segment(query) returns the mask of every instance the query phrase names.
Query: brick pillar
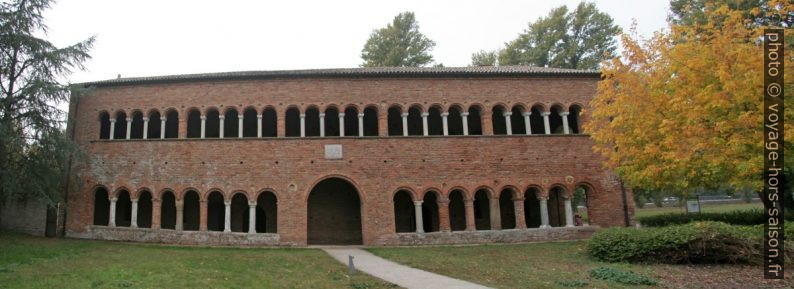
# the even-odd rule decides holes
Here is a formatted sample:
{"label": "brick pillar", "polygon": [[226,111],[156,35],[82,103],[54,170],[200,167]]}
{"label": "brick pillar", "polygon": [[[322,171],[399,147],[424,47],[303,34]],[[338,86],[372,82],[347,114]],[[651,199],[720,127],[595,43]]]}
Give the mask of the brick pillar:
{"label": "brick pillar", "polygon": [[388,107],[386,110],[380,111],[379,110],[378,117],[378,136],[388,136]]}
{"label": "brick pillar", "polygon": [[493,135],[493,133],[492,113],[486,111],[482,111],[481,114],[481,124],[483,135]]}
{"label": "brick pillar", "polygon": [[184,113],[179,115],[181,116],[179,117],[178,118],[178,138],[182,139],[187,138],[187,127],[188,113]]}
{"label": "brick pillar", "polygon": [[474,211],[473,205],[473,200],[464,200],[465,209],[466,225],[466,231],[475,231],[476,229]]}
{"label": "brick pillar", "polygon": [[200,203],[200,231],[207,231],[207,206],[208,202],[205,200],[201,200]]}
{"label": "brick pillar", "polygon": [[494,230],[501,230],[501,218],[499,202],[499,198],[491,198],[489,201],[490,217],[491,229]]}
{"label": "brick pillar", "polygon": [[439,211],[438,213],[439,217],[439,226],[440,231],[445,232],[450,232],[451,228],[449,216],[449,201],[447,198],[443,198],[438,201],[438,205]]}
{"label": "brick pillar", "polygon": [[524,198],[513,198],[515,213],[515,219],[516,228],[519,229],[526,229],[525,215],[524,208]]}
{"label": "brick pillar", "polygon": [[281,110],[283,111],[277,111],[277,137],[283,137],[285,136],[286,128],[286,110]]}
{"label": "brick pillar", "polygon": [[152,201],[152,219],[151,221],[152,229],[160,229],[161,225],[161,200],[157,198],[153,198]]}

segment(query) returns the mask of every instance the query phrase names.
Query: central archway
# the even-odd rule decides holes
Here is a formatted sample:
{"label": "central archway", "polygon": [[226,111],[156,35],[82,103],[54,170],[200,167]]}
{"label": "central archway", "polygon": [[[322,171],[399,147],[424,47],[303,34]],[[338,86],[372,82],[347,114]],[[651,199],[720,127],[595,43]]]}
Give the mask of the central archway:
{"label": "central archway", "polygon": [[339,245],[362,244],[361,204],[357,189],[350,182],[339,178],[328,178],[318,183],[309,194],[308,203],[308,244],[330,244]]}

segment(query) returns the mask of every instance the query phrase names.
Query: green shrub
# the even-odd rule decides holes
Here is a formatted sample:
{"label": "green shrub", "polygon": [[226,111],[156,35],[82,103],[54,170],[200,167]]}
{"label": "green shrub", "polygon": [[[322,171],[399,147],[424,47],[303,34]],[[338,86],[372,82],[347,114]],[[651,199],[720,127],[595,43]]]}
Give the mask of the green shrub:
{"label": "green shrub", "polygon": [[591,277],[598,279],[614,281],[619,283],[631,285],[648,285],[652,286],[657,284],[657,281],[642,275],[635,273],[631,271],[623,271],[616,269],[608,267],[599,267],[590,270],[589,273]]}
{"label": "green shrub", "polygon": [[[690,213],[670,213],[651,216],[640,217],[636,218],[638,222],[647,227],[659,227],[689,223],[697,221],[713,221],[722,222],[735,225],[743,225],[750,226],[766,223],[766,218],[763,209],[759,209],[740,210],[718,213],[717,212],[696,214]],[[794,213],[785,214],[785,220],[794,222]]]}
{"label": "green shrub", "polygon": [[[719,263],[742,264],[758,264],[763,260],[761,255],[762,249],[763,226],[734,226],[719,222],[696,222],[687,224],[655,228],[636,229],[632,228],[609,228],[596,232],[588,243],[588,253],[598,260],[610,262],[686,263]],[[786,259],[794,258],[794,246],[788,242],[786,248]],[[794,224],[786,226],[786,231],[793,231]]]}

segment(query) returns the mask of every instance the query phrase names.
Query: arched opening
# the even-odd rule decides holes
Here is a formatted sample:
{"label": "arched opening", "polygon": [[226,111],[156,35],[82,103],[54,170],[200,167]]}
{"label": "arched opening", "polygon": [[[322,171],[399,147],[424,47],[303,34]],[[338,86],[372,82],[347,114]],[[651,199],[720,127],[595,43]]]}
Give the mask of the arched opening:
{"label": "arched opening", "polygon": [[345,109],[344,124],[344,136],[359,136],[358,125],[358,110],[354,107],[350,106]]}
{"label": "arched opening", "polygon": [[456,106],[449,107],[447,120],[448,124],[448,135],[463,135],[463,128],[461,112],[460,108]]}
{"label": "arched opening", "polygon": [[223,231],[225,227],[225,207],[224,198],[221,192],[217,191],[212,191],[209,195],[207,199],[207,229],[210,231]]}
{"label": "arched opening", "polygon": [[325,131],[325,136],[339,136],[340,129],[339,116],[339,111],[334,106],[326,108],[324,119]]}
{"label": "arched opening", "polygon": [[258,119],[256,110],[250,107],[245,109],[243,115],[243,137],[257,137],[257,133]]}
{"label": "arched opening", "polygon": [[308,244],[362,244],[362,233],[361,202],[357,191],[353,185],[347,181],[339,178],[329,178],[320,182],[311,190],[308,200]]}
{"label": "arched opening", "polygon": [[465,200],[463,191],[459,190],[453,190],[449,196],[449,208],[451,231],[462,231],[466,229],[466,225]]}
{"label": "arched opening", "polygon": [[379,132],[378,115],[377,109],[371,106],[364,109],[364,115],[363,119],[364,123],[364,136],[378,136]]}
{"label": "arched opening", "polygon": [[192,190],[185,193],[183,197],[183,230],[188,231],[198,231],[200,227],[200,200],[198,192]]}
{"label": "arched opening", "polygon": [[236,193],[232,198],[231,205],[230,220],[231,232],[248,232],[250,209],[249,211],[248,201],[246,195],[242,193]]}
{"label": "arched opening", "polygon": [[313,106],[306,109],[305,114],[305,136],[320,136],[320,117],[318,108]]}
{"label": "arched opening", "polygon": [[[574,213],[574,225],[579,226],[589,224],[592,216],[591,216],[589,208],[590,208],[590,201],[593,191],[591,187],[584,184],[580,184],[575,187],[572,202]],[[578,218],[575,216],[579,216]]]}
{"label": "arched opening", "polygon": [[230,108],[225,111],[224,117],[224,138],[235,138],[239,137],[239,120],[238,113],[235,108]]}
{"label": "arched opening", "polygon": [[220,138],[220,112],[216,109],[211,109],[206,112],[205,129],[205,138]]}
{"label": "arched opening", "polygon": [[475,226],[477,230],[491,230],[490,213],[490,200],[488,192],[484,189],[481,189],[476,192],[474,201],[473,206],[475,218]]}
{"label": "arched opening", "polygon": [[130,138],[133,139],[142,139],[143,137],[143,113],[139,111],[134,111],[131,125],[131,129]]}
{"label": "arched opening", "polygon": [[556,105],[551,107],[549,118],[550,129],[552,134],[560,134],[564,133],[562,118],[560,114],[562,111],[561,107],[560,107]]}
{"label": "arched opening", "polygon": [[577,134],[581,133],[580,124],[580,117],[582,110],[581,106],[575,105],[571,105],[569,109],[569,122],[570,132],[573,134]]}
{"label": "arched opening", "polygon": [[187,134],[187,138],[201,138],[201,113],[197,109],[193,109],[188,112]]}
{"label": "arched opening", "polygon": [[551,227],[558,227],[565,226],[564,198],[563,197],[565,193],[564,189],[558,186],[554,186],[549,192],[548,205],[549,223]]}
{"label": "arched opening", "polygon": [[256,233],[277,233],[277,200],[275,194],[269,191],[261,192],[257,199],[256,222]]}
{"label": "arched opening", "polygon": [[431,191],[426,193],[423,199],[422,208],[422,212],[423,228],[425,232],[435,232],[439,231],[439,220],[438,193]]}
{"label": "arched opening", "polygon": [[[176,205],[174,192],[167,191],[162,194],[161,199],[161,204],[160,225],[161,229],[172,229],[172,230],[176,228]],[[185,211],[182,212],[185,214]]]}
{"label": "arched opening", "polygon": [[[178,112],[172,109],[167,112],[165,132],[165,138],[178,138],[179,127],[179,123]],[[200,117],[198,120],[199,130],[200,135]]]}
{"label": "arched opening", "polygon": [[108,193],[105,188],[97,188],[95,191],[94,196],[93,225],[107,226],[109,224],[109,220],[110,204]]}
{"label": "arched opening", "polygon": [[510,117],[511,121],[512,134],[526,134],[526,127],[523,114],[525,109],[519,105],[515,105],[512,109],[512,113]]}
{"label": "arched opening", "polygon": [[512,229],[516,228],[516,224],[515,209],[513,200],[514,196],[514,191],[510,189],[505,189],[501,191],[499,199],[499,204],[501,224],[501,229]]}
{"label": "arched opening", "polygon": [[408,120],[408,135],[416,136],[424,134],[423,129],[423,121],[421,116],[422,112],[421,107],[417,106],[410,107],[407,122]]}
{"label": "arched opening", "polygon": [[139,192],[138,200],[137,217],[137,226],[140,228],[151,228],[152,222],[152,196],[150,192],[146,190]]}
{"label": "arched opening", "polygon": [[116,209],[115,216],[115,222],[116,226],[123,227],[129,227],[131,224],[131,201],[129,192],[125,190],[122,190],[117,193]]}
{"label": "arched opening", "polygon": [[113,138],[116,139],[126,139],[126,135],[127,117],[125,112],[121,111],[120,111],[116,113],[116,119],[114,127],[114,133]]}
{"label": "arched opening", "polygon": [[300,136],[301,127],[300,124],[300,114],[297,108],[291,107],[286,110],[285,117],[285,135],[288,137],[295,137]]}
{"label": "arched opening", "polygon": [[[268,107],[263,111],[262,126],[262,137],[277,137],[277,115],[276,111],[272,107]],[[298,128],[298,135],[299,133],[299,126]]]}
{"label": "arched opening", "polygon": [[401,114],[402,114],[401,109],[397,106],[393,106],[388,109],[388,136],[399,136],[403,135],[402,117]]}
{"label": "arched opening", "polygon": [[149,118],[147,129],[147,139],[156,139],[160,138],[161,134],[161,116],[158,110],[154,110],[150,112],[148,119]]}
{"label": "arched opening", "polygon": [[540,204],[539,197],[542,195],[539,189],[534,187],[530,187],[525,193],[524,200],[524,205],[525,221],[528,228],[536,228],[540,227],[542,223],[541,219]]}
{"label": "arched opening", "polygon": [[531,108],[530,121],[530,128],[532,134],[545,134],[545,127],[544,120],[542,114],[544,109],[541,105],[536,105]]}
{"label": "arched opening", "polygon": [[443,126],[441,114],[441,108],[437,106],[431,106],[428,112],[428,135],[443,135]]}
{"label": "arched opening", "polygon": [[102,139],[109,139],[110,137],[110,117],[108,113],[106,112],[102,112],[99,117],[100,121],[100,133],[99,138]]}
{"label": "arched opening", "polygon": [[479,107],[475,106],[470,106],[468,112],[467,123],[468,125],[469,135],[482,135],[482,126],[481,111]]}
{"label": "arched opening", "polygon": [[502,106],[498,105],[493,107],[492,111],[492,115],[493,135],[507,135],[506,123],[504,115],[505,110]]}
{"label": "arched opening", "polygon": [[416,232],[415,219],[415,214],[413,200],[410,193],[404,190],[400,190],[393,196],[395,230],[397,233],[410,232]]}

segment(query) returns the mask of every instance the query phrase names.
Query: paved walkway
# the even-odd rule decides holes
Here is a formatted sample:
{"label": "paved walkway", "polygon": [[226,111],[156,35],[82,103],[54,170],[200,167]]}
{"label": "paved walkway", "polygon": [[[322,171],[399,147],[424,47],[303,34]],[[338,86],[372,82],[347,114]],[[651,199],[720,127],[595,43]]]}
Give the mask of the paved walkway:
{"label": "paved walkway", "polygon": [[484,286],[469,282],[444,276],[398,264],[381,258],[361,249],[350,247],[322,247],[322,249],[334,258],[346,265],[348,264],[348,256],[354,256],[354,265],[356,269],[399,286],[411,289],[416,288],[439,288],[472,289],[489,288]]}

